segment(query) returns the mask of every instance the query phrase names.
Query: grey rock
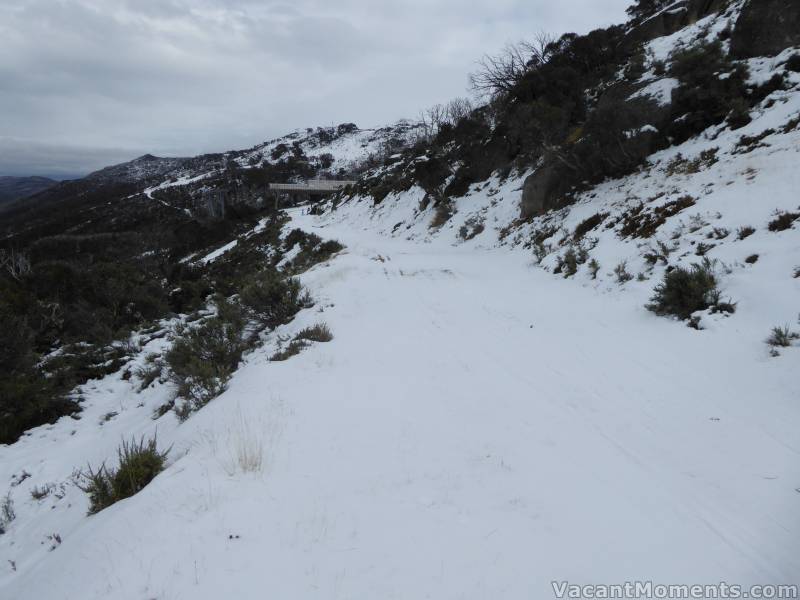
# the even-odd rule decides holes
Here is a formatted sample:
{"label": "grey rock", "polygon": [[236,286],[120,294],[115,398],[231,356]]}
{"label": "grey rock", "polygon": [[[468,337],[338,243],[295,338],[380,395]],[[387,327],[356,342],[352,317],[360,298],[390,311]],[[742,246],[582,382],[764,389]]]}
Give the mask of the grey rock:
{"label": "grey rock", "polygon": [[734,57],[742,59],[760,56],[775,56],[788,47],[800,45],[800,2],[796,0],[750,0],[745,6],[735,26],[731,41],[731,51]]}

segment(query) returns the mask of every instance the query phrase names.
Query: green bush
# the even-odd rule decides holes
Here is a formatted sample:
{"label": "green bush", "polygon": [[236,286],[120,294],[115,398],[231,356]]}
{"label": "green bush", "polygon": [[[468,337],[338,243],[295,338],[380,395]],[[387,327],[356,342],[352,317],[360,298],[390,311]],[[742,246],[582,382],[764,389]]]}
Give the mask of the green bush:
{"label": "green bush", "polygon": [[83,474],[80,488],[89,495],[90,503],[89,514],[94,514],[123,499],[133,496],[151,482],[163,469],[169,449],[163,452],[158,452],[156,436],[146,441],[143,436],[138,442],[134,439],[129,442],[124,441],[118,451],[119,467],[115,470],[110,470],[103,464],[95,471],[90,465]]}
{"label": "green bush", "polygon": [[294,274],[302,273],[317,264],[327,260],[345,247],[337,241],[333,240],[324,241],[315,234],[305,232],[299,229],[293,229],[286,237],[283,242],[284,249],[287,251],[299,244],[300,249],[296,256],[285,266],[284,270],[289,273]]}
{"label": "green bush", "polygon": [[173,378],[178,386],[178,395],[187,401],[178,415],[185,419],[192,412],[202,407],[225,390],[228,381],[240,362],[247,345],[243,337],[245,322],[239,310],[233,305],[223,302],[218,306],[218,315],[207,320],[199,326],[185,331],[175,342],[165,357]]}
{"label": "green bush", "polygon": [[307,295],[303,294],[302,286],[296,279],[286,278],[275,270],[269,269],[256,274],[242,289],[240,293],[240,298],[242,302],[264,326],[273,329],[290,321],[300,310],[308,305],[310,301]]}
{"label": "green bush", "polygon": [[646,308],[659,315],[673,315],[683,319],[689,319],[694,312],[707,309],[711,307],[717,307],[720,311],[733,312],[734,306],[730,303],[720,303],[720,293],[718,289],[718,282],[713,270],[713,264],[709,261],[705,261],[701,264],[693,264],[689,269],[678,267],[666,272],[663,281],[656,287],[650,304]]}

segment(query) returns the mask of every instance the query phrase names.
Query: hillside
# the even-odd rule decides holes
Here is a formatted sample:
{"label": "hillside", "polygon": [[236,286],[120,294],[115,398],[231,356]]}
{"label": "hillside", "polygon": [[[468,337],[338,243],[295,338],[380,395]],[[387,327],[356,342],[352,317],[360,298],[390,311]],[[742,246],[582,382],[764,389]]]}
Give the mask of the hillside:
{"label": "hillside", "polygon": [[48,188],[56,184],[56,181],[45,177],[24,177],[0,176],[0,210],[12,202],[24,198],[31,196]]}
{"label": "hillside", "polygon": [[[12,598],[554,598],[553,582],[735,585],[744,593],[795,593],[800,565],[800,410],[797,375],[800,362],[800,7],[784,0],[638,0],[624,25],[551,41],[508,86],[458,118],[365,131],[351,125],[298,131],[246,150],[176,160],[145,156],[44,193],[62,213],[16,212],[5,230],[31,268],[3,278],[2,332],[18,326],[19,350],[0,356],[10,391],[41,405],[0,450],[0,532],[0,596]],[[267,181],[356,176],[357,184],[314,206],[253,207],[212,221],[192,211],[191,199],[214,187],[247,186],[255,196]],[[151,463],[122,483],[131,441]],[[693,597],[720,597],[709,587]]]}

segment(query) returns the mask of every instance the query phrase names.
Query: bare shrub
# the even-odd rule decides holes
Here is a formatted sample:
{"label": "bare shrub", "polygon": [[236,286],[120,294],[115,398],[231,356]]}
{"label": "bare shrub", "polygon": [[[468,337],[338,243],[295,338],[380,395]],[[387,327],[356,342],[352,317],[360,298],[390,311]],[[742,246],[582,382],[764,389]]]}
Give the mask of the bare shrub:
{"label": "bare shrub", "polygon": [[296,335],[294,339],[297,340],[302,340],[318,342],[328,342],[332,340],[333,335],[326,323],[320,323],[311,327],[305,328]]}
{"label": "bare shrub", "polygon": [[774,219],[767,225],[770,232],[778,232],[787,230],[791,228],[795,220],[800,219],[800,213],[781,212],[777,214],[775,219]]}
{"label": "bare shrub", "polygon": [[737,231],[737,239],[741,241],[753,234],[757,230],[751,226],[742,226]]}
{"label": "bare shrub", "polygon": [[633,279],[633,275],[627,270],[627,261],[623,261],[615,267],[614,272],[616,279],[617,283],[621,285]]}
{"label": "bare shrub", "polygon": [[469,76],[470,89],[478,96],[495,96],[508,93],[514,89],[531,69],[546,63],[550,58],[555,48],[555,38],[549,34],[541,32],[535,36],[534,41],[521,41],[517,43],[506,45],[502,51],[494,55],[486,54],[477,63],[477,70]]}

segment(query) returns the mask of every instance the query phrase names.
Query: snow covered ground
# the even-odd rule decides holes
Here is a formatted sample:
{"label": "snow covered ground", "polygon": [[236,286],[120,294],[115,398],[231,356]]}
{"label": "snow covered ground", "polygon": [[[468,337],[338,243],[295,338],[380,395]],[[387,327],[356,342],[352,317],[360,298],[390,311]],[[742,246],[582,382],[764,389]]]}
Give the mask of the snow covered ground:
{"label": "snow covered ground", "polygon": [[[170,394],[169,385],[156,385],[140,394],[117,374],[85,386],[86,408],[78,422],[67,418],[0,449],[0,482],[31,475],[9,490],[18,516],[0,540],[0,597],[9,599],[430,598],[552,598],[551,579],[596,584],[648,578],[664,583],[793,583],[800,572],[800,407],[797,394],[798,348],[776,359],[766,355],[761,328],[738,314],[719,327],[700,332],[645,311],[645,287],[616,293],[558,278],[535,266],[528,251],[453,244],[443,237],[417,241],[384,235],[365,223],[307,216],[296,210],[291,224],[343,242],[347,251],[302,276],[318,303],[276,334],[326,321],[336,337],[284,362],[269,363],[276,335],[235,374],[228,391],[180,426],[172,414],[153,422],[151,412]],[[137,495],[88,518],[86,497],[70,481],[72,471],[113,457],[121,438],[157,431],[160,447],[171,447],[169,468]],[[241,446],[263,450],[262,471],[244,474],[235,456]],[[52,481],[58,489],[43,500],[33,500],[29,491]]]}

